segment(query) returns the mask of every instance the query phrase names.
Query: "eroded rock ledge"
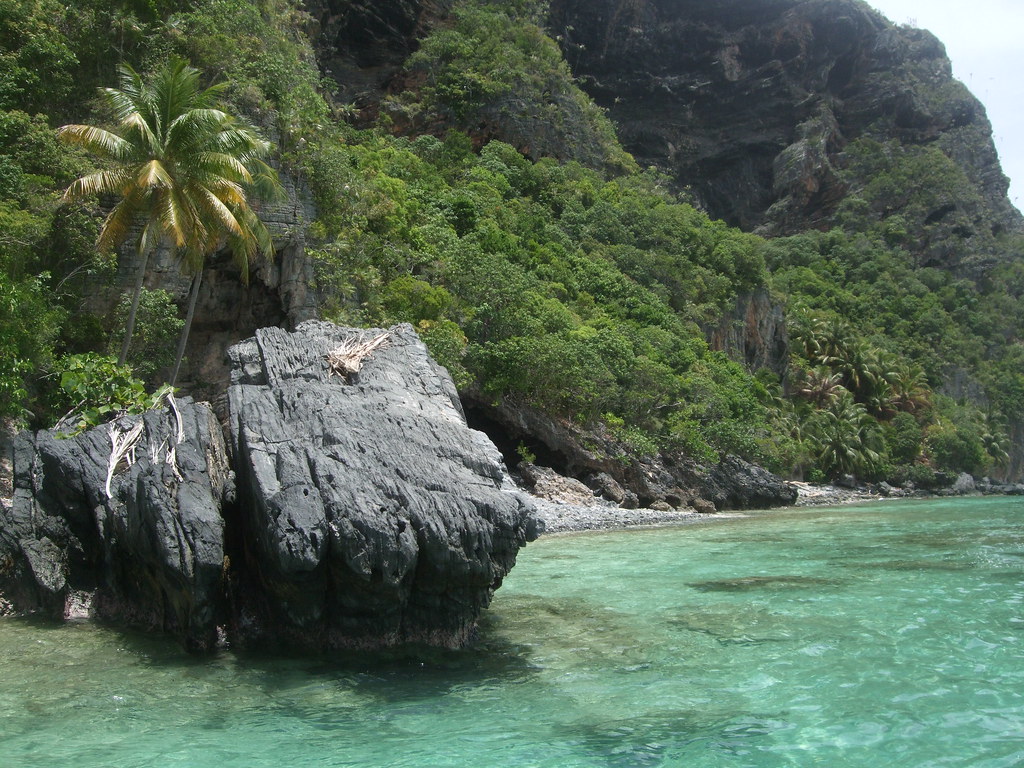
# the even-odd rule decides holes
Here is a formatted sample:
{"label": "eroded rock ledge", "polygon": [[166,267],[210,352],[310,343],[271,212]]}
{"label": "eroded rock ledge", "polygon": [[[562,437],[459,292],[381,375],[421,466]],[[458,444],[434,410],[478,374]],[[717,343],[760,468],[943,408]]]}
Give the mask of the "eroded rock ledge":
{"label": "eroded rock ledge", "polygon": [[240,646],[311,650],[382,647],[411,641],[454,647],[470,639],[476,619],[513,565],[519,548],[539,534],[531,503],[522,495],[502,491],[502,458],[482,433],[468,429],[450,377],[434,363],[410,326],[393,327],[356,374],[334,375],[326,355],[347,339],[377,338],[383,334],[310,321],[292,333],[269,328],[231,349],[230,455],[210,407],[187,400],[115,424],[120,436],[133,435],[133,447],[111,475],[112,433],[108,425],[67,440],[48,432],[20,435],[15,446],[15,492],[12,507],[0,509],[0,589],[17,609],[63,618],[81,611],[178,636],[190,650],[208,650],[224,639]]}

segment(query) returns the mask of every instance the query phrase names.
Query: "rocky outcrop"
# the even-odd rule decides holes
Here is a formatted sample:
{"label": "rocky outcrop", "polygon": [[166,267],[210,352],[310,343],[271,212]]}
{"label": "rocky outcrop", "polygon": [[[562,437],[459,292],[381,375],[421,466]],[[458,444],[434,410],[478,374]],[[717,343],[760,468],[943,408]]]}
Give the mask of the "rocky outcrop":
{"label": "rocky outcrop", "polygon": [[322,648],[379,646],[411,641],[456,647],[467,641],[477,616],[514,563],[517,550],[539,533],[525,497],[501,491],[502,458],[482,433],[468,430],[452,380],[435,364],[409,325],[390,329],[386,342],[367,358],[360,372],[347,378],[332,373],[326,354],[354,336],[370,338],[367,332],[310,321],[291,334],[279,329],[263,329],[252,339],[230,349],[234,378],[229,393],[231,439],[238,475],[238,524],[244,560],[236,592],[241,608],[232,635],[244,643],[306,645]]}
{"label": "rocky outcrop", "polygon": [[750,371],[766,368],[781,378],[786,377],[789,361],[789,344],[784,309],[781,303],[772,300],[768,292],[763,289],[737,297],[732,311],[725,314],[716,325],[709,325],[704,328],[705,336],[711,349],[724,352],[732,359],[743,364]]}
{"label": "rocky outcrop", "polygon": [[174,406],[121,420],[65,440],[50,432],[20,435],[15,445],[15,493],[12,506],[0,509],[0,591],[19,609],[62,618],[84,610],[116,621],[175,634],[192,650],[208,650],[223,638],[237,645],[302,650],[378,647],[413,641],[451,647],[469,641],[476,619],[515,562],[519,547],[538,536],[538,523],[526,496],[501,490],[504,476],[500,454],[482,433],[468,429],[450,377],[433,362],[410,325],[374,333],[380,344],[344,376],[331,352],[368,333],[311,320],[293,333],[267,328],[231,350],[234,383],[229,391],[231,462],[225,449],[221,428],[209,406],[179,399]]}
{"label": "rocky outcrop", "polygon": [[[37,610],[57,619],[75,614],[82,606],[81,592],[90,594],[92,612],[99,617],[174,634],[191,650],[206,650],[215,645],[224,558],[221,498],[230,478],[221,430],[209,407],[186,399],[164,409],[126,418],[67,440],[51,432],[21,433],[14,446],[15,482],[13,506],[0,512],[0,588],[19,610]],[[133,448],[120,461],[114,456],[114,441],[127,438],[136,431]]]}
{"label": "rocky outcrop", "polygon": [[351,104],[374,115],[382,95],[388,90],[393,78],[400,73],[407,57],[416,49],[418,39],[448,14],[455,0],[397,0],[383,4],[372,0],[307,0],[305,6],[314,23],[313,35],[321,67],[339,86],[339,102]]}
{"label": "rocky outcrop", "polygon": [[496,443],[510,447],[527,440],[561,474],[580,480],[604,498],[626,507],[673,508],[691,507],[703,512],[731,509],[768,508],[792,504],[796,499],[795,487],[770,473],[736,457],[723,455],[714,466],[703,466],[683,455],[665,453],[640,457],[606,433],[586,430],[568,421],[550,417],[508,399],[496,405],[477,400],[472,403],[475,420],[487,425]]}

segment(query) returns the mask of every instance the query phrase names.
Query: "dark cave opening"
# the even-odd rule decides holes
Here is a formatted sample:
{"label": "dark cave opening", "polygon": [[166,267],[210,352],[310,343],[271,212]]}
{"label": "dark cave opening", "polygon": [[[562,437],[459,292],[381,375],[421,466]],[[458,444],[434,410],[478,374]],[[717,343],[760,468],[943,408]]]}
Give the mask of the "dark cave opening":
{"label": "dark cave opening", "polygon": [[497,419],[487,408],[463,401],[463,407],[469,427],[485,433],[498,449],[510,472],[515,472],[518,465],[523,459],[523,454],[529,454],[535,457],[532,463],[549,468],[564,476],[571,476],[568,458],[561,452],[553,449],[537,437],[508,426]]}

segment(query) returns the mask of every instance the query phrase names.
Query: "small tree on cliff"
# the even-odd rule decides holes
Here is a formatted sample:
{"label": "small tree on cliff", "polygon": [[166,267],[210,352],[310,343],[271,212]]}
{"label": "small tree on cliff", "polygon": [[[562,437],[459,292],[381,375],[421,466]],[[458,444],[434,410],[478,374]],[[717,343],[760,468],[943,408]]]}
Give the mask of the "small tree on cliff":
{"label": "small tree on cliff", "polygon": [[218,100],[224,84],[200,88],[200,73],[180,58],[172,58],[147,82],[128,65],[121,66],[119,88],[101,88],[100,97],[116,119],[116,127],[109,130],[87,125],[65,125],[58,132],[63,141],[83,147],[106,162],[104,168],[74,181],[65,192],[67,200],[103,194],[119,198],[101,227],[96,246],[103,251],[113,250],[127,239],[134,227],[139,226],[135,247],[139,267],[118,363],[126,362],[150,255],[159,244],[166,241],[177,250],[184,271],[193,275],[188,310],[170,383],[176,381],[192,321],[206,257],[227,245],[247,282],[250,261],[258,255],[273,256],[270,234],[249,205],[250,197],[276,194],[279,189],[276,173],[262,161],[271,147],[253,128],[219,108]]}

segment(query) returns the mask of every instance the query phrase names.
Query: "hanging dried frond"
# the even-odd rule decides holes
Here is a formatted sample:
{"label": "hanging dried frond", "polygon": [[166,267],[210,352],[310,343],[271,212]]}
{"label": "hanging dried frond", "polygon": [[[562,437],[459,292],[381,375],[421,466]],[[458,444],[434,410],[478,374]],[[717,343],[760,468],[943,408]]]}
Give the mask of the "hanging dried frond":
{"label": "hanging dried frond", "polygon": [[389,333],[385,332],[371,339],[364,340],[357,336],[350,337],[344,341],[337,347],[327,353],[326,358],[331,375],[337,375],[347,380],[353,375],[360,371],[364,359],[377,349],[386,344],[389,338]]}
{"label": "hanging dried frond", "polygon": [[110,425],[110,434],[112,445],[112,450],[109,458],[105,488],[107,499],[112,498],[111,484],[113,477],[121,466],[130,467],[135,461],[135,449],[144,429],[144,423],[140,418],[132,427],[128,428],[121,427],[117,421]]}

